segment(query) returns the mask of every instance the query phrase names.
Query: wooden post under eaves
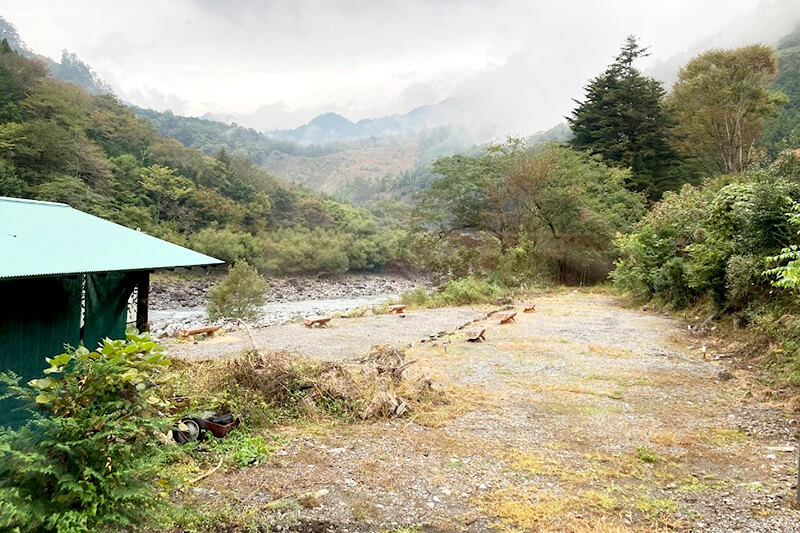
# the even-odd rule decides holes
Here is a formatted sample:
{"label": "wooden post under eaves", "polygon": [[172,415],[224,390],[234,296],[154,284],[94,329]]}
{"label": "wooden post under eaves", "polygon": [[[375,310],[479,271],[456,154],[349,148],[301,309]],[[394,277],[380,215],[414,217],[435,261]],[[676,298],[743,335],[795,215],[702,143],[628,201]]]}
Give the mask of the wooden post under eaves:
{"label": "wooden post under eaves", "polygon": [[148,314],[149,304],[149,298],[150,282],[149,278],[150,272],[145,271],[140,273],[140,276],[137,282],[137,297],[136,320],[136,327],[139,332],[149,331],[149,318]]}

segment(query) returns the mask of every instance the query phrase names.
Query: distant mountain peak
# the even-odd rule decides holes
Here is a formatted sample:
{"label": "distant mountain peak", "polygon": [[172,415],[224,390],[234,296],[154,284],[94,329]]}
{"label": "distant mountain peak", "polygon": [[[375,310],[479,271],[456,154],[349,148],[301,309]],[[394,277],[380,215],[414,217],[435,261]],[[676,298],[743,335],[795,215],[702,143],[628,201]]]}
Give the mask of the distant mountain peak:
{"label": "distant mountain peak", "polygon": [[453,98],[442,102],[418,107],[405,114],[398,114],[374,118],[361,119],[355,123],[340,114],[333,112],[327,112],[319,115],[307,123],[294,129],[265,132],[272,137],[288,140],[306,145],[320,145],[333,142],[349,142],[386,136],[400,136],[419,133],[423,131],[452,124],[458,115],[456,111],[458,104]]}
{"label": "distant mountain peak", "polygon": [[317,116],[308,123],[307,126],[338,127],[350,127],[354,125],[354,123],[345,117],[334,112],[327,112]]}

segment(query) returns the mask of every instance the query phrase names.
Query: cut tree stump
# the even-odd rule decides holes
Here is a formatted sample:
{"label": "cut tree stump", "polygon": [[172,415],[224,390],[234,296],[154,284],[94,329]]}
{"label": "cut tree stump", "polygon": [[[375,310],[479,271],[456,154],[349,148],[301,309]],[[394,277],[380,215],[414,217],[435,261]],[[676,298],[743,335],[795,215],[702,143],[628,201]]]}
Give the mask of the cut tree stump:
{"label": "cut tree stump", "polygon": [[304,320],[304,325],[309,328],[312,328],[316,326],[321,327],[326,327],[331,320],[331,317],[321,316],[311,317]]}
{"label": "cut tree stump", "polygon": [[387,308],[388,310],[388,314],[403,314],[407,306],[402,304],[397,304],[393,305],[389,305]]}
{"label": "cut tree stump", "polygon": [[524,305],[524,307],[523,312],[528,313],[534,312],[535,310],[535,303],[529,302]]}
{"label": "cut tree stump", "polygon": [[500,324],[507,324],[511,322],[516,322],[515,317],[517,313],[516,311],[506,311],[496,314],[500,320]]}
{"label": "cut tree stump", "polygon": [[216,325],[214,326],[209,326],[197,328],[187,329],[182,329],[178,331],[178,337],[191,341],[194,341],[194,337],[197,335],[204,334],[210,337],[216,337],[222,326]]}
{"label": "cut tree stump", "polygon": [[479,328],[475,329],[464,331],[466,337],[468,341],[473,342],[481,342],[485,340],[485,336],[486,328]]}

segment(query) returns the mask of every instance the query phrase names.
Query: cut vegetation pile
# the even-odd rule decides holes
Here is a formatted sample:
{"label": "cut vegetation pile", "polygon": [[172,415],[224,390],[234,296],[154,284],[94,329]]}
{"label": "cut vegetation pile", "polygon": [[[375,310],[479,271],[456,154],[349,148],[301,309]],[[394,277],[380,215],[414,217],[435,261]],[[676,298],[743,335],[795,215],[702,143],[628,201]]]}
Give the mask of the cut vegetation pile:
{"label": "cut vegetation pile", "polygon": [[[239,357],[225,361],[210,361],[188,364],[182,370],[185,386],[194,391],[185,391],[207,404],[240,412],[255,425],[270,420],[322,415],[328,415],[349,420],[398,417],[414,411],[423,404],[446,403],[443,392],[434,389],[429,376],[422,374],[411,379],[406,376],[406,371],[416,361],[406,361],[405,351],[389,346],[375,346],[364,358],[352,363],[338,363],[313,361],[288,351],[263,352],[252,350]],[[215,395],[208,398],[209,390]]]}

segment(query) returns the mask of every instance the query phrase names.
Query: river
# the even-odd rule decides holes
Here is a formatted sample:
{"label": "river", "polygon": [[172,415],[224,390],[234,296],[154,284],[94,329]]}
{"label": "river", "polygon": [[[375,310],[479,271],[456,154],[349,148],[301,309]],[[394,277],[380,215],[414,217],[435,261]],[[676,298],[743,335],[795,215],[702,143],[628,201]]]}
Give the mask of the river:
{"label": "river", "polygon": [[[283,323],[296,318],[345,312],[362,307],[378,305],[397,298],[398,294],[383,294],[351,296],[321,299],[308,299],[292,301],[270,302],[261,308],[261,318],[255,322],[255,326],[265,326]],[[208,323],[205,306],[191,307],[155,310],[150,311],[151,331],[172,334],[176,329],[187,328],[204,325]]]}

